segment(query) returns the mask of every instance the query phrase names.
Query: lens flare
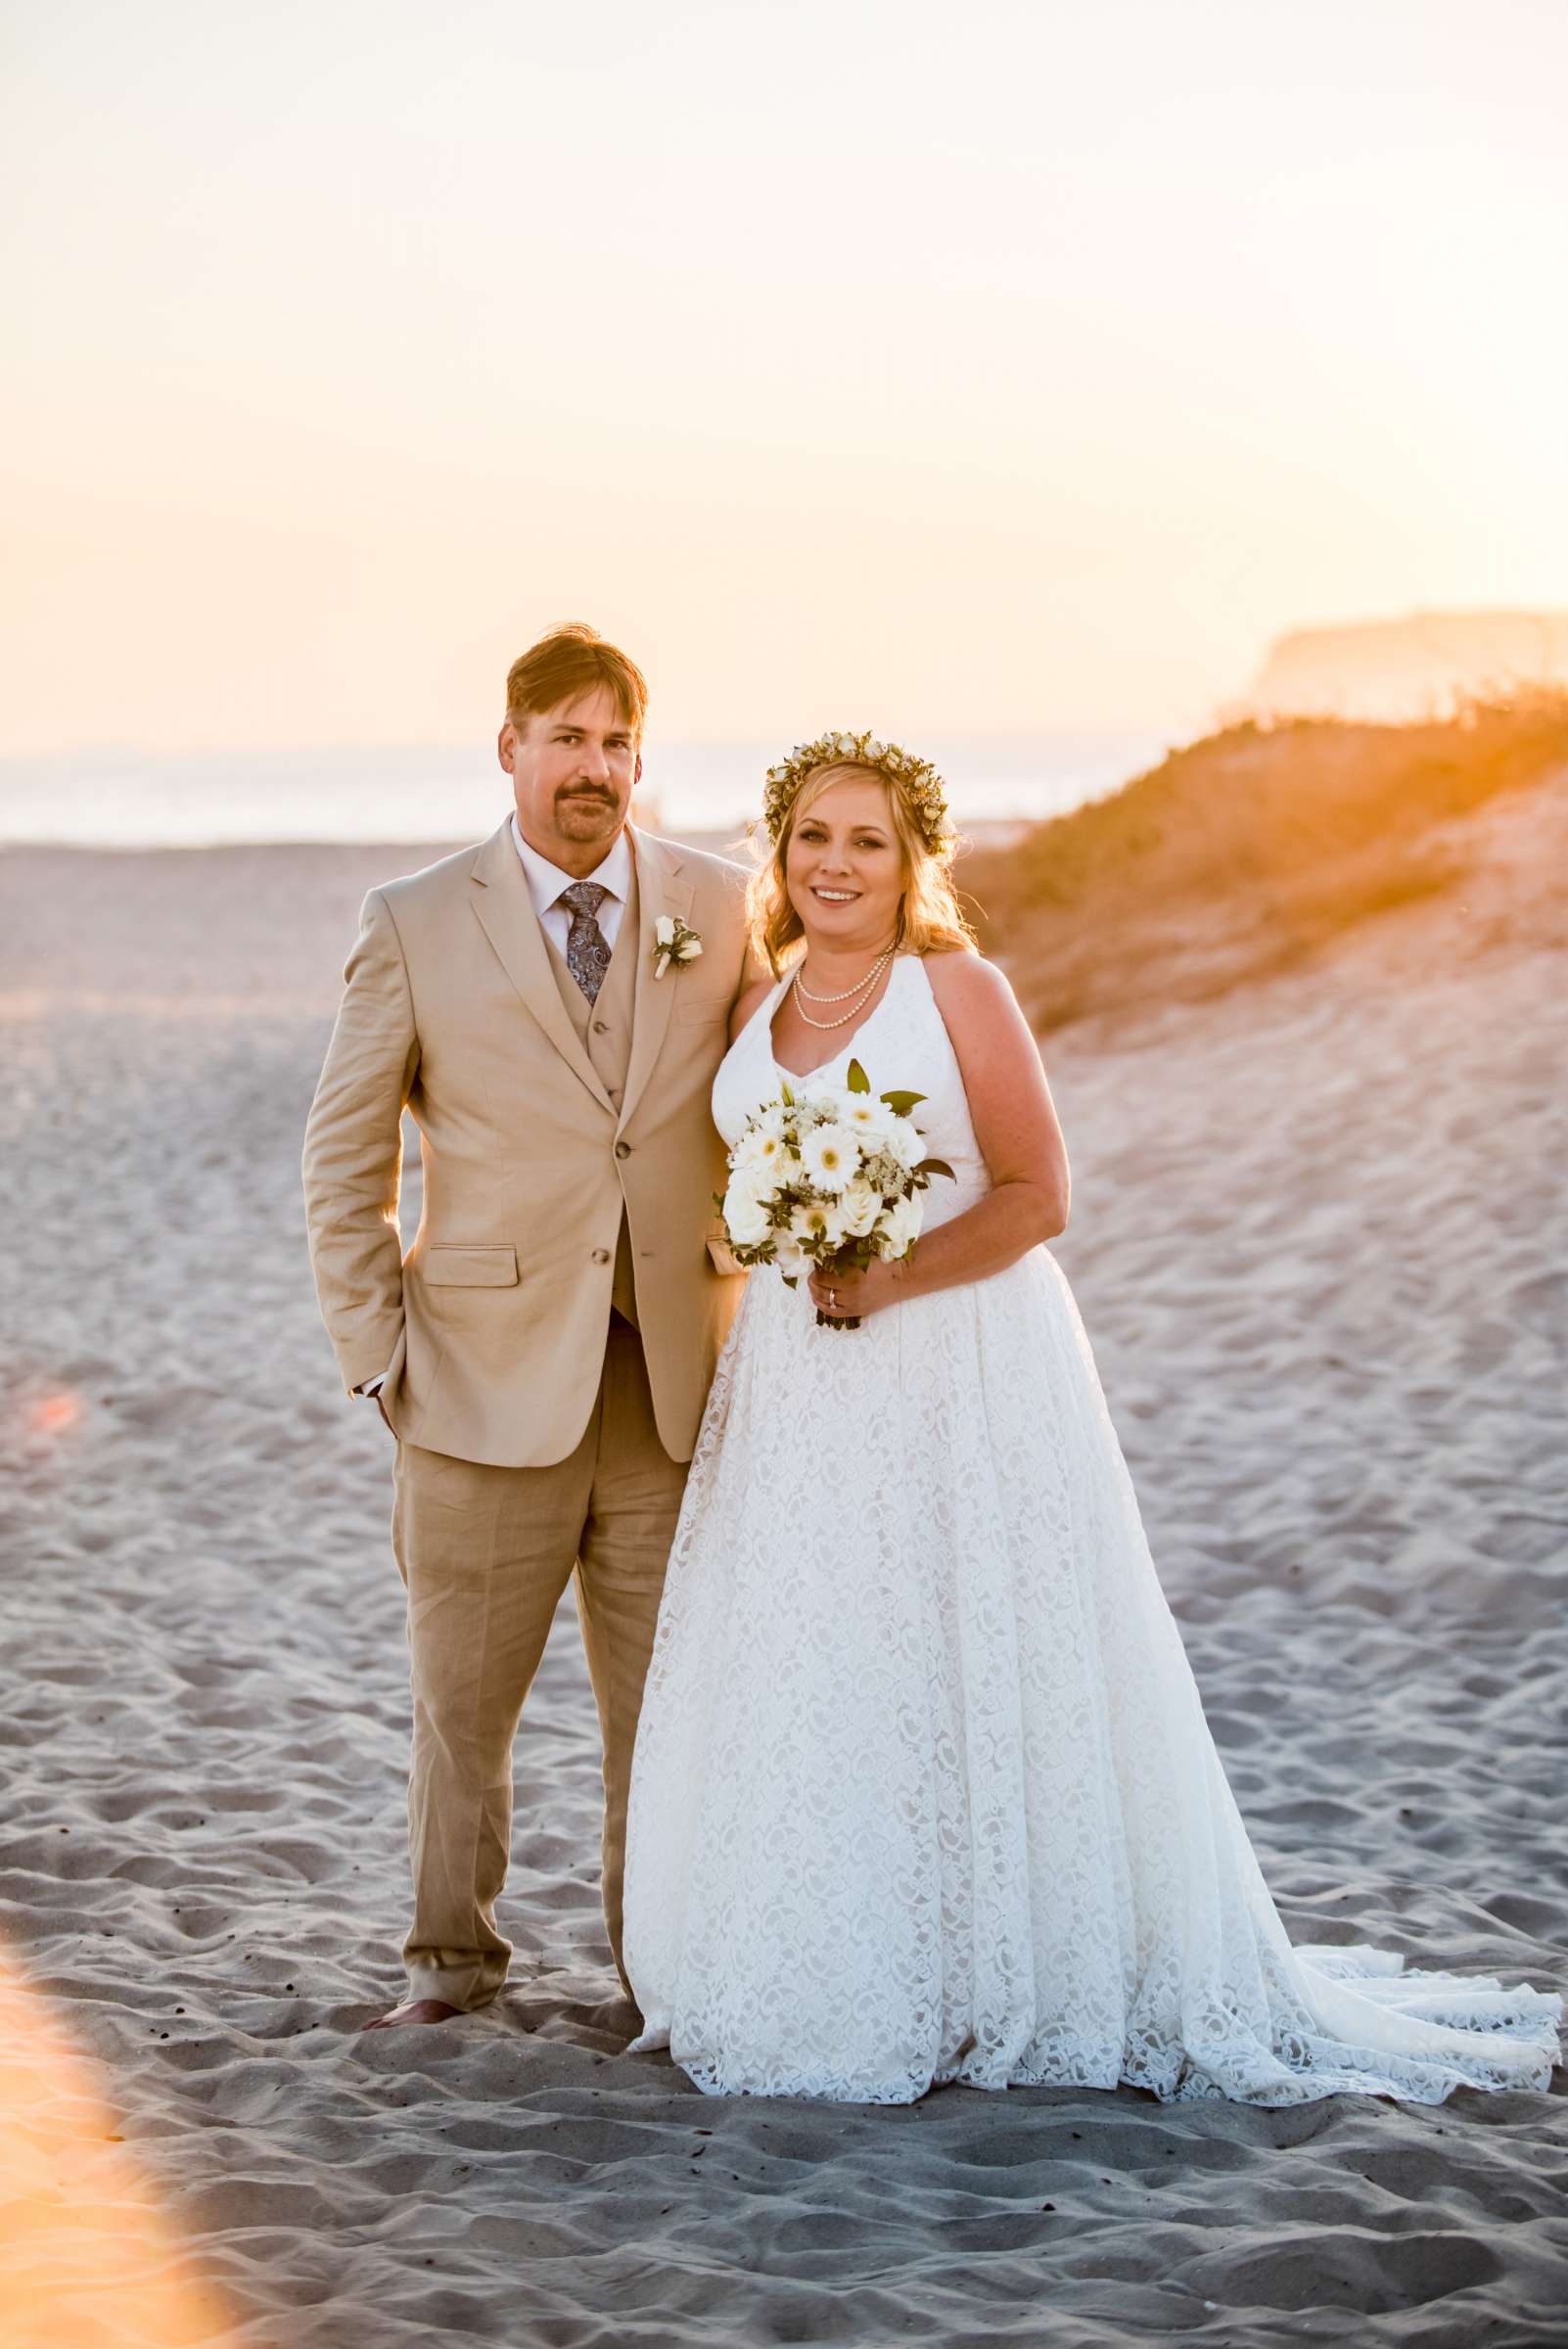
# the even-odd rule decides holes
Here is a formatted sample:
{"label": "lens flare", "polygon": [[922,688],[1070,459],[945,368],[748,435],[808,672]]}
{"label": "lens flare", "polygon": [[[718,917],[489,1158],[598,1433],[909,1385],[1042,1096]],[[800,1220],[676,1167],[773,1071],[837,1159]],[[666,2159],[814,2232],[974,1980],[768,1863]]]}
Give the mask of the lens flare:
{"label": "lens flare", "polygon": [[210,2288],[199,2281],[151,2190],[121,2143],[119,2124],[104,2104],[89,2067],[4,1952],[0,1954],[0,2336],[13,2349],[239,2349],[229,2315]]}
{"label": "lens flare", "polygon": [[45,1439],[63,1437],[79,1423],[83,1415],[83,1406],[80,1398],[68,1390],[59,1390],[36,1400],[26,1410],[24,1422],[27,1434]]}

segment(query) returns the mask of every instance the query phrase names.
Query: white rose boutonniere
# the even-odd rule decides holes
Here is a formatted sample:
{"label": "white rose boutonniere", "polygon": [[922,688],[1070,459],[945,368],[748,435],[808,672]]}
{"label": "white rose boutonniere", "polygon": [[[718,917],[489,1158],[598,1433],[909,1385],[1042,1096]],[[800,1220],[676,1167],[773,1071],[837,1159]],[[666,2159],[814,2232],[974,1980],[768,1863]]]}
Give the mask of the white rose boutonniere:
{"label": "white rose boutonniere", "polygon": [[677,916],[663,914],[656,918],[654,978],[661,981],[671,967],[678,969],[702,955],[703,945],[699,935]]}

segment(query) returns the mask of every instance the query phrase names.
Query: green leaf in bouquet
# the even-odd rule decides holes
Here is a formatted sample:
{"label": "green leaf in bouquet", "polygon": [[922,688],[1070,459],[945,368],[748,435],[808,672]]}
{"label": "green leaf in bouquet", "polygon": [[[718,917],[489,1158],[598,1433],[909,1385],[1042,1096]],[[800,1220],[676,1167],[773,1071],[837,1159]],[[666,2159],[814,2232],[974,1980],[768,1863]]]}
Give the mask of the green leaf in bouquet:
{"label": "green leaf in bouquet", "polygon": [[870,1081],[860,1063],[852,1057],[847,1074],[847,1086],[850,1092],[870,1094],[871,1089]]}
{"label": "green leaf in bouquet", "polygon": [[787,1109],[795,1106],[796,1097],[788,1082],[784,1081],[781,1084],[781,1097],[783,1104]]}
{"label": "green leaf in bouquet", "polygon": [[914,1171],[918,1174],[932,1175],[939,1174],[951,1179],[956,1179],[953,1170],[947,1163],[934,1157],[928,1157],[919,1164]]}
{"label": "green leaf in bouquet", "polygon": [[902,1117],[910,1116],[915,1106],[928,1098],[923,1093],[905,1090],[884,1092],[880,1099],[893,1110],[896,1115]]}

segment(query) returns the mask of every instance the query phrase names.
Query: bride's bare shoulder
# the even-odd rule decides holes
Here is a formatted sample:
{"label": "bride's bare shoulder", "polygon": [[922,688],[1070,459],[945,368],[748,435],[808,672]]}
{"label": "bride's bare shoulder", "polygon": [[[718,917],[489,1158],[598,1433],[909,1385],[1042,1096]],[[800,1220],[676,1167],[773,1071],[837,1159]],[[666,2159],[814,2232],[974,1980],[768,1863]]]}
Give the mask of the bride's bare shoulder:
{"label": "bride's bare shoulder", "polygon": [[1017,999],[1003,971],[975,950],[956,949],[928,952],[922,959],[933,993],[944,1016],[981,1018],[1002,1007],[1014,1007]]}

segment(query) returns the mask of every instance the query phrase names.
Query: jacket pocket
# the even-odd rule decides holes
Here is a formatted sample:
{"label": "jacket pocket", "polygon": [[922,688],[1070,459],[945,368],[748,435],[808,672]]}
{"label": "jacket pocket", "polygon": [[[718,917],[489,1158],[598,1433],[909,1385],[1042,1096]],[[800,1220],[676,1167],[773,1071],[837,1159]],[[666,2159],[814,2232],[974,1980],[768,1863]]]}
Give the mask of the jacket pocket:
{"label": "jacket pocket", "polygon": [[504,1287],[518,1284],[516,1253],[513,1244],[482,1244],[431,1243],[419,1269],[426,1283],[433,1286]]}
{"label": "jacket pocket", "polygon": [[720,999],[710,996],[705,998],[693,996],[685,999],[678,998],[674,1010],[674,1024],[685,1026],[701,1026],[714,1025],[726,1020],[731,1006],[728,998]]}

